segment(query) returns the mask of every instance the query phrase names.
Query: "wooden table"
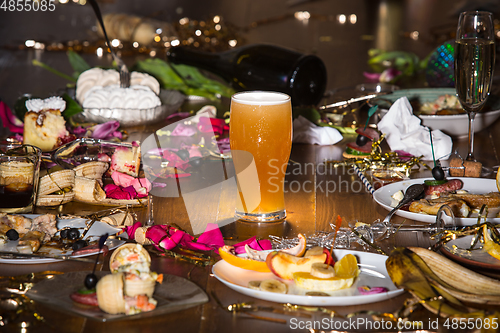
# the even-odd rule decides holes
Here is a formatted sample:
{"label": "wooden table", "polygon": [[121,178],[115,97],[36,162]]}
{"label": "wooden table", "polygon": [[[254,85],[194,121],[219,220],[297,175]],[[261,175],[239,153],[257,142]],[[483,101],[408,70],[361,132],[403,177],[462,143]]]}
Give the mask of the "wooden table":
{"label": "wooden table", "polygon": [[[288,214],[285,223],[259,224],[240,222],[226,223],[231,210],[227,203],[232,199],[223,196],[206,198],[198,203],[199,214],[189,217],[182,198],[166,198],[155,196],[154,201],[154,214],[156,223],[174,223],[187,230],[192,230],[191,225],[204,216],[213,220],[225,222],[221,229],[227,242],[233,243],[255,235],[263,239],[272,234],[281,237],[295,237],[299,232],[309,236],[320,231],[331,231],[330,223],[334,222],[337,215],[343,217],[343,227],[354,221],[370,223],[385,216],[388,212],[376,204],[369,193],[361,186],[358,177],[348,168],[331,168],[324,163],[324,159],[339,159],[346,142],[355,138],[351,137],[334,146],[294,145],[286,179],[286,207]],[[226,287],[211,274],[211,267],[199,267],[167,257],[153,255],[152,270],[188,278],[206,291],[210,298],[208,303],[173,313],[154,317],[144,320],[125,320],[103,323],[68,314],[48,308],[42,304],[36,304],[37,312],[44,318],[44,322],[26,318],[24,322],[30,322],[28,332],[101,332],[112,333],[172,331],[179,332],[254,332],[259,329],[268,332],[289,332],[296,320],[322,320],[328,316],[317,312],[306,313],[306,317],[299,317],[305,313],[274,314],[264,312],[255,314],[285,321],[285,323],[256,319],[243,314],[232,314],[220,307],[214,298],[214,293],[224,306],[239,302],[251,302],[255,304],[280,308],[280,304],[258,300],[241,294]],[[476,135],[477,158],[487,167],[499,166],[500,121]],[[40,265],[16,265],[0,264],[0,276],[13,276],[48,270],[66,272],[92,270],[92,264],[73,262],[60,262]],[[405,294],[383,302],[354,306],[339,306],[329,308],[343,315],[360,311],[374,311],[393,312],[399,310],[409,295]],[[398,246],[430,246],[429,236],[422,233],[407,233],[399,233],[380,244],[387,251]],[[99,208],[70,203],[63,209],[68,212],[91,211]],[[466,152],[466,139],[454,139],[454,150],[458,150],[463,157]],[[131,130],[131,138],[144,139],[147,135],[144,128]],[[423,170],[411,176],[415,177],[430,176],[430,171]],[[146,217],[145,209],[138,209],[139,220]],[[402,222],[401,217],[394,217],[394,223]],[[108,264],[104,263],[102,270],[108,270]],[[309,330],[297,329],[298,333]],[[179,180],[189,182],[189,178]],[[430,317],[430,312],[424,315]]]}

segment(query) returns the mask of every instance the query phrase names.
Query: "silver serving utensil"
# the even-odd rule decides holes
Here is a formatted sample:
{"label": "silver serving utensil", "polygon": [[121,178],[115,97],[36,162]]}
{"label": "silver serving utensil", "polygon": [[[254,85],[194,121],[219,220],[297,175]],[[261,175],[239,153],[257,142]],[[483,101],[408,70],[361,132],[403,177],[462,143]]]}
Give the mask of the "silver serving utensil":
{"label": "silver serving utensil", "polygon": [[95,13],[99,23],[100,24],[109,49],[114,59],[118,66],[120,75],[120,88],[126,88],[130,87],[130,73],[126,65],[123,61],[114,51],[111,44],[106,32],[104,24],[100,10],[96,0],[89,0],[90,3]]}
{"label": "silver serving utensil", "polygon": [[404,205],[410,202],[418,197],[423,193],[424,189],[424,185],[422,184],[413,184],[406,189],[403,199],[399,202],[397,206],[392,209],[389,213],[384,219],[382,223],[386,225],[389,225],[391,219],[395,212],[401,208]]}
{"label": "silver serving utensil", "polygon": [[10,252],[0,251],[0,257],[7,259],[23,259],[28,258],[43,259],[47,258],[48,259],[67,260],[93,263],[96,261],[93,259],[85,258],[73,257],[69,255],[56,255],[34,254],[24,253]]}

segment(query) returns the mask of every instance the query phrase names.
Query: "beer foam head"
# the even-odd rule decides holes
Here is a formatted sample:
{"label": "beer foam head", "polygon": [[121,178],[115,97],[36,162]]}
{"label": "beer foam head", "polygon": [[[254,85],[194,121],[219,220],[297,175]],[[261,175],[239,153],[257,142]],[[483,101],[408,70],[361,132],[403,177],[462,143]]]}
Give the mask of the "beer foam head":
{"label": "beer foam head", "polygon": [[232,95],[232,100],[236,102],[241,104],[256,105],[276,105],[285,103],[290,101],[290,97],[286,94],[277,92],[257,91],[251,91],[247,92],[243,92]]}

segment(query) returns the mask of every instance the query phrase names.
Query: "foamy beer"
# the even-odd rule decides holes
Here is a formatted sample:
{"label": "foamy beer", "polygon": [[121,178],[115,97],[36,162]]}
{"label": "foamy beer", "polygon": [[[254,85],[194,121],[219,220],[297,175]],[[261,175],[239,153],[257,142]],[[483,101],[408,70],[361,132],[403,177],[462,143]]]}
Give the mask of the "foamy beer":
{"label": "foamy beer", "polygon": [[230,114],[230,143],[238,187],[238,197],[236,211],[236,217],[242,220],[258,222],[270,222],[280,220],[286,217],[284,194],[284,180],[286,169],[290,154],[292,141],[292,121],[291,98],[286,94],[274,92],[255,91],[238,93],[232,96]]}

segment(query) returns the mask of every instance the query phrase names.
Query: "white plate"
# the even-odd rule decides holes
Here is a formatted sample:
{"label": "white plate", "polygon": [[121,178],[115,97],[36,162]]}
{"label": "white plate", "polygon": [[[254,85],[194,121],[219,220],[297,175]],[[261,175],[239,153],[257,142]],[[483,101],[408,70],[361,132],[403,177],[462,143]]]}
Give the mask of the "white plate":
{"label": "white plate", "polygon": [[[421,124],[434,130],[438,129],[449,135],[456,137],[464,137],[468,135],[468,114],[464,114],[448,115],[428,115],[422,114],[418,116],[421,120]],[[452,95],[456,95],[455,88],[420,88],[418,89],[409,89],[396,91],[389,95],[381,96],[381,99],[389,100],[393,102],[405,95],[410,100],[418,99],[421,104],[427,102],[434,101],[440,96],[447,94]],[[487,105],[489,111],[478,113],[475,118],[474,125],[475,132],[478,132],[486,128],[496,121],[500,116],[500,99],[496,96],[490,96]],[[382,118],[388,111],[388,109],[381,109],[380,114]],[[375,99],[373,103],[377,103]]]}
{"label": "white plate", "polygon": [[[144,320],[152,317],[186,309],[202,304],[206,303],[209,299],[205,292],[198,286],[194,283],[184,278],[178,276],[167,274],[163,274],[163,283],[156,284],[153,297],[157,302],[156,308],[152,311],[139,313],[134,315],[116,314],[111,314],[105,313],[96,307],[80,305],[72,301],[69,295],[82,287],[85,277],[90,271],[79,271],[77,272],[68,272],[61,275],[56,275],[51,279],[46,279],[36,283],[26,294],[29,298],[54,308],[60,311],[102,322],[109,322],[117,320],[139,319]],[[107,274],[110,272],[95,272],[98,278]],[[158,332],[165,331],[159,328]]]}
{"label": "white plate", "polygon": [[[391,205],[392,200],[391,196],[400,190],[404,191],[412,184],[422,183],[427,179],[434,179],[432,178],[420,178],[416,179],[405,180],[387,185],[384,186],[376,190],[373,195],[374,200],[380,205],[389,211],[393,209]],[[493,179],[477,178],[469,178],[453,177],[449,179],[461,179],[463,182],[463,189],[468,191],[472,194],[483,194],[491,192],[497,192],[496,181]],[[396,215],[417,221],[430,223],[434,223],[436,219],[436,216],[410,212],[402,210],[397,210]],[[477,218],[472,217],[470,218],[456,218],[456,225],[460,226],[473,225],[477,223]],[[500,223],[500,218],[488,218],[488,222]]]}
{"label": "white plate", "polygon": [[[113,235],[122,229],[115,228],[106,223],[96,221],[89,230],[85,238],[88,240],[95,240],[102,235],[106,233]],[[10,259],[0,258],[0,263],[13,264],[34,264],[49,263],[61,261],[60,259],[44,258],[28,258]],[[60,229],[64,227],[70,227],[79,228],[82,233],[88,219],[78,218],[73,219],[57,219],[57,228]],[[52,255],[66,255],[71,254],[72,250],[65,251],[55,248],[45,248],[42,246],[38,252],[40,253]],[[0,251],[11,252],[17,252],[16,247],[19,241],[9,241],[4,245],[0,245]],[[125,243],[125,241],[117,239],[108,239],[105,244],[111,250]],[[86,257],[94,254],[85,254],[74,256],[77,257]],[[38,215],[24,215],[29,218],[33,218]],[[126,234],[121,235],[125,238]]]}
{"label": "white plate", "polygon": [[[269,279],[279,279],[272,273],[264,273],[247,270],[236,267],[223,260],[219,261],[213,266],[212,271],[216,278],[230,288],[245,295],[268,301],[283,303],[289,303],[301,305],[322,306],[342,306],[364,304],[385,300],[396,296],[403,293],[404,289],[398,289],[393,283],[388,275],[385,264],[387,257],[382,255],[364,252],[345,250],[334,250],[334,256],[338,259],[350,253],[356,256],[361,272],[351,288],[330,292],[331,296],[306,296],[305,293],[309,291],[302,288],[297,287],[293,281],[282,281],[288,284],[288,294],[281,294],[251,289],[247,287],[249,281]],[[382,293],[370,295],[361,295],[356,288],[365,285],[372,287],[385,287],[390,291]]]}
{"label": "white plate", "polygon": [[451,259],[460,263],[480,269],[500,271],[500,261],[482,250],[482,243],[478,242],[470,252],[469,249],[473,240],[476,235],[469,235],[446,242],[441,249],[442,253]]}

